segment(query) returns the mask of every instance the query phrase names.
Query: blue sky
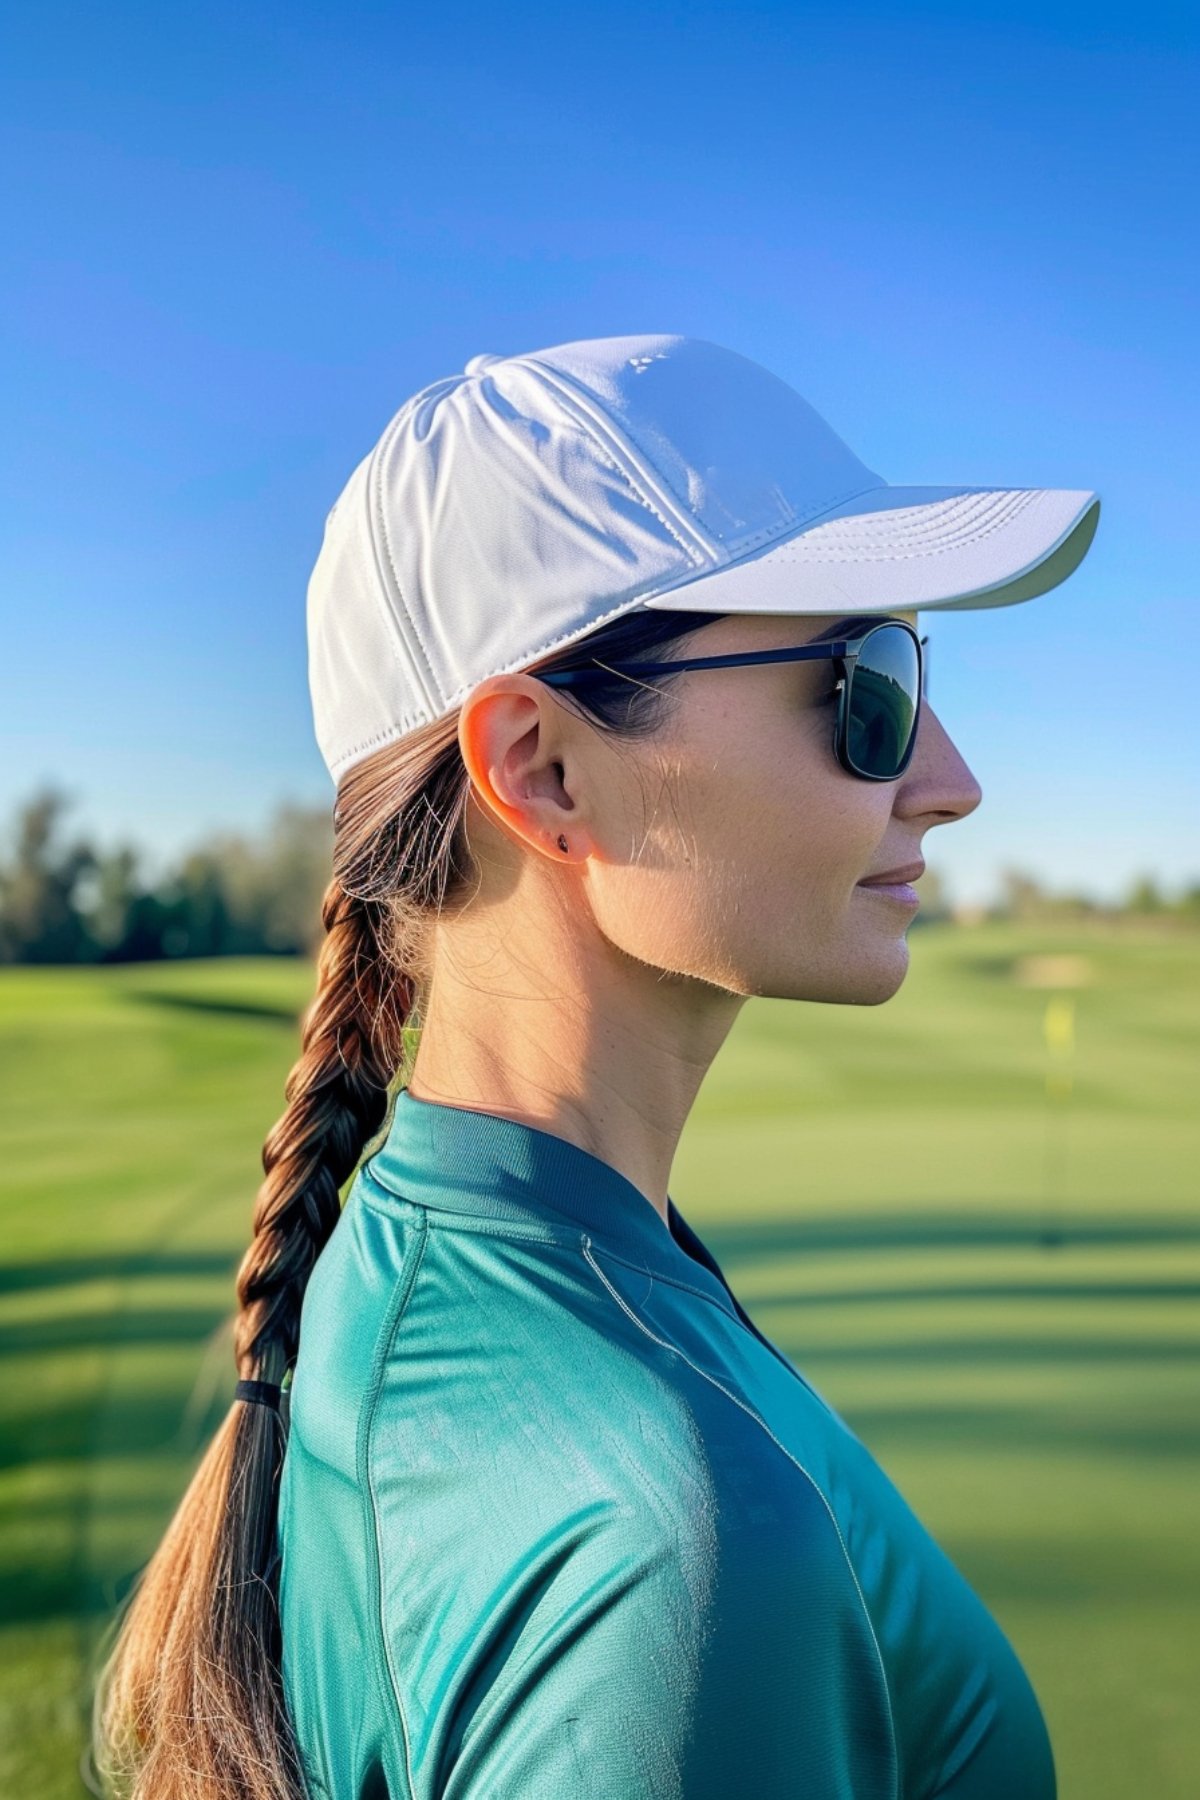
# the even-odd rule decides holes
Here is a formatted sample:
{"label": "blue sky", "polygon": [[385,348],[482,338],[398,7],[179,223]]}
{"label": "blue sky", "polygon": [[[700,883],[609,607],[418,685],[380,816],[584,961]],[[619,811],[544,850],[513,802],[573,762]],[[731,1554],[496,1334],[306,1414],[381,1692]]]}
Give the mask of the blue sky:
{"label": "blue sky", "polygon": [[352,5],[58,6],[9,9],[3,33],[0,358],[6,425],[1,446],[0,822],[44,779],[68,787],[75,826],[144,846],[151,871],[211,829],[255,830],[281,799],[331,805],[333,788],[313,740],[305,664],[304,591],[329,504],[403,398],[472,357],[630,331],[682,332],[728,344],[792,382],[871,467],[895,483],[1094,487],[1103,497],[1102,525],[1084,566],[1054,593],[1015,608],[925,619],[934,643],[933,699],[985,788],[983,808],[925,845],[960,898],[983,896],[1006,863],[1108,895],[1146,868],[1174,883],[1200,876],[1197,509],[1200,35],[1195,8],[1039,5],[775,6]]}

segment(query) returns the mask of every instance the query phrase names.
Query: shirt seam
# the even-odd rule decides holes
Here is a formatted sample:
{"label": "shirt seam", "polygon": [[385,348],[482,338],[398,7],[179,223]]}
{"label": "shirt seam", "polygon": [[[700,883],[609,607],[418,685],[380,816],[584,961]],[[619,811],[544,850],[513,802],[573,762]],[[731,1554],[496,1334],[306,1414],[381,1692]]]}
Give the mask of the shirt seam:
{"label": "shirt seam", "polygon": [[[373,1186],[401,1204],[421,1211],[430,1230],[489,1236],[531,1243],[554,1244],[574,1254],[578,1252],[581,1234],[576,1226],[526,1227],[501,1220],[482,1220],[475,1213],[457,1212],[451,1208],[434,1207],[401,1194],[367,1173],[366,1178]],[[734,1324],[745,1329],[736,1309],[705,1288],[666,1271],[654,1260],[639,1261],[604,1244],[598,1244],[598,1251],[609,1260],[710,1303]],[[374,1215],[394,1222],[395,1214],[373,1201],[364,1190],[360,1203]]]}
{"label": "shirt seam", "polygon": [[395,1223],[396,1213],[388,1208],[387,1201],[392,1201],[420,1213],[428,1229],[509,1238],[529,1242],[557,1244],[572,1251],[577,1248],[579,1232],[570,1226],[559,1227],[550,1222],[545,1228],[500,1220],[481,1219],[473,1213],[433,1205],[412,1198],[386,1186],[364,1169],[364,1179],[388,1197],[382,1205],[363,1190],[359,1204],[378,1217]]}
{"label": "shirt seam", "polygon": [[405,1775],[409,1800],[416,1800],[407,1718],[383,1620],[381,1526],[371,1475],[371,1432],[382,1385],[383,1370],[416,1283],[428,1237],[423,1222],[418,1221],[419,1242],[407,1272],[403,1274],[390,1303],[376,1351],[368,1395],[361,1414],[356,1455],[358,1481],[367,1509],[369,1603],[367,1611],[374,1631],[377,1680],[383,1671],[382,1688],[391,1694],[399,1718],[403,1743]]}
{"label": "shirt seam", "polygon": [[597,1246],[600,1254],[627,1267],[650,1275],[653,1281],[659,1281],[674,1286],[714,1305],[736,1327],[762,1345],[789,1375],[827,1412],[833,1411],[824,1399],[803,1376],[793,1362],[749,1320],[749,1314],[743,1319],[731,1290],[725,1289],[731,1304],[724,1304],[721,1298],[704,1289],[667,1274],[659,1274],[658,1269],[646,1269],[613,1252],[602,1246]]}
{"label": "shirt seam", "polygon": [[[724,1304],[720,1297],[673,1274],[664,1272],[656,1265],[651,1266],[638,1263],[602,1244],[596,1244],[597,1252],[608,1260],[650,1276],[653,1280],[677,1288],[711,1304],[734,1324],[742,1328],[742,1322],[731,1305]],[[589,1236],[583,1236],[584,1245],[590,1246],[595,1241]]]}
{"label": "shirt seam", "polygon": [[830,1519],[859,1603],[878,1666],[885,1704],[892,1750],[893,1800],[899,1800],[899,1751],[890,1691],[883,1657],[861,1586],[838,1521],[826,1496],[812,1475],[780,1441],[757,1413],[726,1386],[697,1364],[680,1348],[651,1330],[610,1283],[591,1254],[591,1240],[585,1235],[583,1239],[583,1254],[608,1292],[635,1325],[653,1341],[676,1355],[701,1377],[723,1393],[755,1422],[807,1481]]}
{"label": "shirt seam", "polygon": [[[505,1219],[480,1219],[480,1214],[417,1200],[384,1182],[364,1162],[362,1167],[363,1187],[359,1202],[379,1219],[396,1220],[396,1213],[389,1209],[389,1202],[396,1202],[422,1212],[431,1231],[466,1231],[486,1237],[513,1238],[526,1244],[558,1244],[574,1255],[579,1250],[579,1226],[564,1216],[561,1226],[551,1219],[543,1224],[523,1224]],[[735,1311],[721,1305],[717,1295],[663,1271],[655,1258],[646,1258],[646,1262],[637,1262],[630,1251],[617,1251],[601,1243],[601,1251],[615,1262],[694,1294],[698,1300],[708,1300],[739,1324]],[[386,1197],[381,1202],[371,1198],[368,1187]]]}

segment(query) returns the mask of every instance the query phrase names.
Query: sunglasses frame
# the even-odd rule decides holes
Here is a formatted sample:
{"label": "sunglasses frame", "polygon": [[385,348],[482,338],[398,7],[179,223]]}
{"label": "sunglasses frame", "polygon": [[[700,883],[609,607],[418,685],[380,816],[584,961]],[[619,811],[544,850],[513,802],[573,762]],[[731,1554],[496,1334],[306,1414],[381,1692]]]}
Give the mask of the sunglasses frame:
{"label": "sunglasses frame", "polygon": [[[909,764],[917,738],[922,702],[926,694],[926,669],[925,648],[928,642],[904,619],[878,620],[861,631],[830,640],[788,648],[668,661],[623,662],[609,665],[592,658],[597,667],[545,672],[527,671],[549,685],[567,688],[610,674],[650,675],[733,666],[831,659],[841,665],[837,684],[838,710],[834,728],[834,755],[844,771],[860,779],[887,783],[901,778]],[[865,643],[882,629],[901,629],[912,638],[917,654],[918,690],[909,741],[899,768],[893,775],[877,775],[856,766],[850,758],[848,743],[850,702],[854,672]]]}

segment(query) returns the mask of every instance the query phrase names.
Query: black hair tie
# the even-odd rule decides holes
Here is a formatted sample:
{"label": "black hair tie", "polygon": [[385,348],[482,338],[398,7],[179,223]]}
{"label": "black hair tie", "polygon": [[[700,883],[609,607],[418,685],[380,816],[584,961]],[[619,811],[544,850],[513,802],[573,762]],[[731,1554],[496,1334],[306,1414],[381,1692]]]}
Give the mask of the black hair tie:
{"label": "black hair tie", "polygon": [[251,1379],[238,1379],[235,1390],[235,1398],[266,1405],[278,1411],[282,1391],[280,1385]]}

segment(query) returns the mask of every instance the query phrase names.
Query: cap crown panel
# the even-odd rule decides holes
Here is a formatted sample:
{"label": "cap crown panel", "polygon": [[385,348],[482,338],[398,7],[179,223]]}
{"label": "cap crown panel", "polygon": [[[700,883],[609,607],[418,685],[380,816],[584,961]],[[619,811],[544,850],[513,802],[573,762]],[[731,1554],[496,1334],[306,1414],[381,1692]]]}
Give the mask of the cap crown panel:
{"label": "cap crown panel", "polygon": [[746,357],[701,339],[664,335],[578,341],[538,353],[539,359],[563,370],[590,391],[677,498],[729,555],[736,555],[868,487],[880,485],[883,479],[868,468],[803,398],[778,377]]}

